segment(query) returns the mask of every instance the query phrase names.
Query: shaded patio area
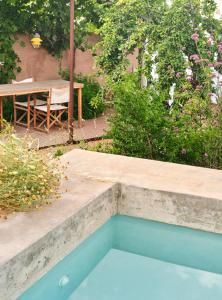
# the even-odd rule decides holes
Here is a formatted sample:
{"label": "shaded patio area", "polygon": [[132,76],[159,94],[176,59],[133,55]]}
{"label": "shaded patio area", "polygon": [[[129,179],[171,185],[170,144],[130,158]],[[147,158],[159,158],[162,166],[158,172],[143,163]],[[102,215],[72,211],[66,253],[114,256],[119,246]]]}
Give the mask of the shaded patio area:
{"label": "shaded patio area", "polygon": [[[37,139],[39,143],[40,148],[64,144],[68,141],[69,134],[67,129],[58,129],[58,127],[54,127],[50,130],[49,134],[37,131],[33,129],[28,130],[25,128],[18,126],[15,128],[17,137],[24,137],[27,133],[30,134],[33,139]],[[80,141],[85,140],[96,139],[101,137],[105,134],[108,127],[107,120],[110,114],[106,114],[96,119],[87,120],[83,121],[83,127],[78,129],[77,122],[75,122],[74,141]]]}

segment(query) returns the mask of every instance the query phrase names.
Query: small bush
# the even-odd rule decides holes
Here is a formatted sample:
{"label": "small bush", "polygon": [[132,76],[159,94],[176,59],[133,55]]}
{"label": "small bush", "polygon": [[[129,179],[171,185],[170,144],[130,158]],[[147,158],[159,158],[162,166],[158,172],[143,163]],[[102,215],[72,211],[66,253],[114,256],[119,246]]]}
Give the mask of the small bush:
{"label": "small bush", "polygon": [[166,103],[167,96],[163,92],[157,92],[153,86],[146,89],[141,89],[138,81],[136,75],[130,75],[120,82],[113,85],[115,108],[115,113],[110,121],[111,127],[110,134],[113,141],[113,152],[118,154],[159,160],[206,167],[222,169],[222,138],[221,109],[220,105],[214,106],[208,103],[204,103],[204,100],[199,98],[194,94],[184,106],[182,107],[175,102],[174,108],[169,108]]}
{"label": "small bush", "polygon": [[112,153],[113,151],[112,141],[110,140],[103,140],[99,141],[91,142],[87,143],[83,141],[80,142],[79,147],[81,149],[91,151],[105,153]]}
{"label": "small bush", "polygon": [[[105,108],[103,97],[102,89],[99,84],[96,80],[94,76],[88,76],[78,75],[76,76],[75,77],[75,81],[84,84],[83,95],[83,105],[82,109],[83,113],[83,118],[86,119],[90,119],[95,118],[99,116],[104,112]],[[74,116],[77,120],[78,104],[77,93],[75,93],[74,110]],[[66,80],[69,80],[69,71],[67,70],[61,72],[61,76]]]}
{"label": "small bush", "polygon": [[11,97],[6,97],[4,100],[4,116],[5,120],[9,121],[7,122],[12,122],[13,120],[13,101]]}
{"label": "small bush", "polygon": [[50,159],[36,150],[31,148],[33,142],[28,138],[21,139],[16,137],[13,133],[11,128],[8,125],[5,130],[0,135],[0,210],[6,212],[6,213],[16,211],[27,211],[31,209],[37,208],[45,204],[49,204],[52,196],[56,194],[56,188],[58,187],[61,175],[61,169],[58,169],[58,165],[55,161]]}
{"label": "small bush", "polygon": [[63,154],[64,156],[65,151],[63,147],[60,147],[56,148],[56,149],[53,154],[54,158],[57,158],[62,156]]}

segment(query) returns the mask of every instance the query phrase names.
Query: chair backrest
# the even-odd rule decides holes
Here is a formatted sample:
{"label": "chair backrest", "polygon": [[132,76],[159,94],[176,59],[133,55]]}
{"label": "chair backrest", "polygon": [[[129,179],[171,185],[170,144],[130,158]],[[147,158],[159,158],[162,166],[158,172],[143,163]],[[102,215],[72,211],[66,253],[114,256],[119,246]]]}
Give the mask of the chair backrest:
{"label": "chair backrest", "polygon": [[50,95],[51,97],[51,104],[53,104],[68,103],[69,101],[69,88],[64,88],[58,89],[52,88],[51,91]]}
{"label": "chair backrest", "polygon": [[18,84],[25,83],[29,83],[34,82],[34,79],[32,78],[28,78],[21,81],[18,81],[12,80],[12,84]]}

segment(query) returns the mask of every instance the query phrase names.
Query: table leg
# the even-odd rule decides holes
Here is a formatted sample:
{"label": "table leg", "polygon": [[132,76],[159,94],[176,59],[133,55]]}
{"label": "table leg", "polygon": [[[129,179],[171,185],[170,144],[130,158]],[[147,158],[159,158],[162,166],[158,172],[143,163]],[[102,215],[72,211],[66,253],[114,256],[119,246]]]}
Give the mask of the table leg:
{"label": "table leg", "polygon": [[31,95],[28,95],[28,100],[27,115],[27,128],[30,129],[30,125],[31,115],[30,117],[31,113],[31,109],[30,104]]}
{"label": "table leg", "polygon": [[3,97],[0,97],[0,130],[3,126]]}
{"label": "table leg", "polygon": [[82,126],[82,88],[79,88],[78,91],[78,127],[81,128]]}

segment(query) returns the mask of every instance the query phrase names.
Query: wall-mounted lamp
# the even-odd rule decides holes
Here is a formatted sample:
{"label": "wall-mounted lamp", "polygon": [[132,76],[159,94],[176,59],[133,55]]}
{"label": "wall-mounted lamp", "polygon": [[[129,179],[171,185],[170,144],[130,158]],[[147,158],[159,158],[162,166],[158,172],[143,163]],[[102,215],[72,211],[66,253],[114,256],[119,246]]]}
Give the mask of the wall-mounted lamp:
{"label": "wall-mounted lamp", "polygon": [[32,46],[35,48],[40,48],[42,43],[42,39],[41,39],[39,34],[37,32],[31,40]]}

